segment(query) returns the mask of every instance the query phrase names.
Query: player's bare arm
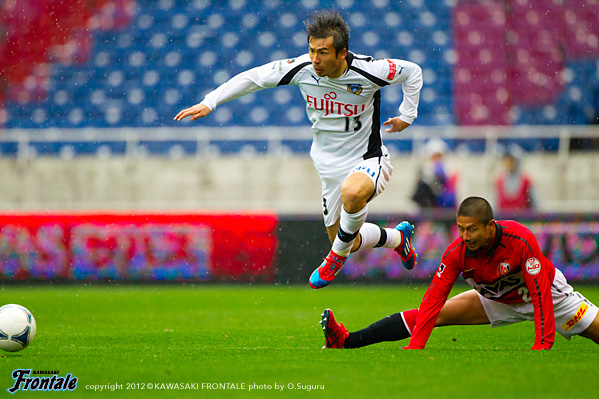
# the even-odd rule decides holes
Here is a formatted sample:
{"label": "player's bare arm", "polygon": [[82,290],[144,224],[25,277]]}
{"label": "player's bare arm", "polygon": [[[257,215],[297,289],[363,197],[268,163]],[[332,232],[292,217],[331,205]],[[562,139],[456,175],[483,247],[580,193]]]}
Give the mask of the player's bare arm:
{"label": "player's bare arm", "polygon": [[184,119],[189,116],[191,116],[190,121],[193,121],[206,116],[211,112],[210,108],[209,108],[203,104],[199,103],[189,108],[182,110],[175,116],[174,120],[179,121]]}
{"label": "player's bare arm", "polygon": [[403,131],[405,129],[411,125],[397,117],[394,118],[390,118],[382,124],[384,125],[382,126],[389,126],[391,127],[385,130],[385,131],[389,133],[394,133]]}

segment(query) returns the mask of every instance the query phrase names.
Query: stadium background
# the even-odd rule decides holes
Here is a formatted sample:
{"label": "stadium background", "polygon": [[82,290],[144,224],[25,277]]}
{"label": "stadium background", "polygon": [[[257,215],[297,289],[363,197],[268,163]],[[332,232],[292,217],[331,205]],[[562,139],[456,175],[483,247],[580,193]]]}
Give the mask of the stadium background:
{"label": "stadium background", "polygon": [[[134,1],[130,0],[64,1],[0,1],[0,175],[0,274],[3,281],[168,281],[303,282],[329,248],[320,217],[320,184],[309,159],[310,134],[300,94],[293,86],[256,93],[219,107],[210,117],[194,123],[172,121],[178,110],[201,101],[206,93],[239,72],[275,59],[294,57],[307,51],[302,21],[316,8],[337,7],[351,26],[350,50],[362,54],[411,60],[423,67],[424,83],[417,122],[404,134],[384,137],[397,168],[388,191],[371,205],[372,219],[389,226],[406,217],[418,224],[415,241],[421,254],[419,270],[410,275],[401,270],[389,250],[357,254],[344,270],[343,281],[384,282],[428,278],[444,248],[455,235],[452,212],[422,213],[409,201],[424,141],[435,136],[447,140],[452,150],[449,160],[460,173],[459,197],[475,194],[493,198],[493,180],[499,168],[498,152],[509,143],[518,143],[527,152],[523,163],[538,185],[541,200],[539,211],[498,216],[520,218],[535,231],[545,252],[571,281],[599,281],[599,183],[598,179],[599,53],[599,6],[595,0],[411,1],[234,1]],[[400,86],[382,90],[382,115],[395,115],[402,96]]]}

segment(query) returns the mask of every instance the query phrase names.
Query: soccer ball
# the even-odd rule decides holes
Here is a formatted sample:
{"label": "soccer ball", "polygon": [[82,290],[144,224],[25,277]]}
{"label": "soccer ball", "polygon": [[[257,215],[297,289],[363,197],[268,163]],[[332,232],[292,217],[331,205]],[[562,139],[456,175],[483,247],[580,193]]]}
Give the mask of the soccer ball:
{"label": "soccer ball", "polygon": [[20,351],[29,345],[32,341],[36,332],[36,323],[34,318],[30,311],[24,307],[16,304],[10,304],[0,307],[0,349],[10,352]]}

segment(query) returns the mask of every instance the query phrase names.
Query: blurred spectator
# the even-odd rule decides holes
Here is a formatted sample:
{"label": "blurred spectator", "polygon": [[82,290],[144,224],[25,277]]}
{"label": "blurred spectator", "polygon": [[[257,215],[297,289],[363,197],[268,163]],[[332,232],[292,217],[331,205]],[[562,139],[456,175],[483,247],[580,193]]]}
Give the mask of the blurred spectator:
{"label": "blurred spectator", "polygon": [[444,141],[437,139],[432,139],[425,145],[424,152],[426,158],[419,173],[419,177],[417,186],[412,198],[421,208],[455,208],[456,204],[456,197],[457,173],[450,168],[445,162],[444,157],[448,150],[448,146]]}
{"label": "blurred spectator", "polygon": [[526,174],[521,171],[521,162],[524,152],[522,148],[514,144],[510,144],[505,151],[502,159],[504,171],[496,180],[496,187],[497,205],[499,210],[528,209],[536,208],[537,204],[534,191],[532,179]]}

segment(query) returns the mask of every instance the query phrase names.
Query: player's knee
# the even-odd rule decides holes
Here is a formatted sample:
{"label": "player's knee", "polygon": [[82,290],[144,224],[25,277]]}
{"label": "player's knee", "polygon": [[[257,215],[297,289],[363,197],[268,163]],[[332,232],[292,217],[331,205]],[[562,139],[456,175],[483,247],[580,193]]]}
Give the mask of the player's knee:
{"label": "player's knee", "polygon": [[359,195],[359,187],[347,180],[342,183],[342,184],[340,189],[342,197],[342,199],[352,199],[358,195]]}
{"label": "player's knee", "polygon": [[362,209],[366,205],[368,198],[368,192],[362,186],[356,185],[346,182],[344,182],[341,187],[341,195],[343,204],[346,211],[350,213],[356,212]]}

